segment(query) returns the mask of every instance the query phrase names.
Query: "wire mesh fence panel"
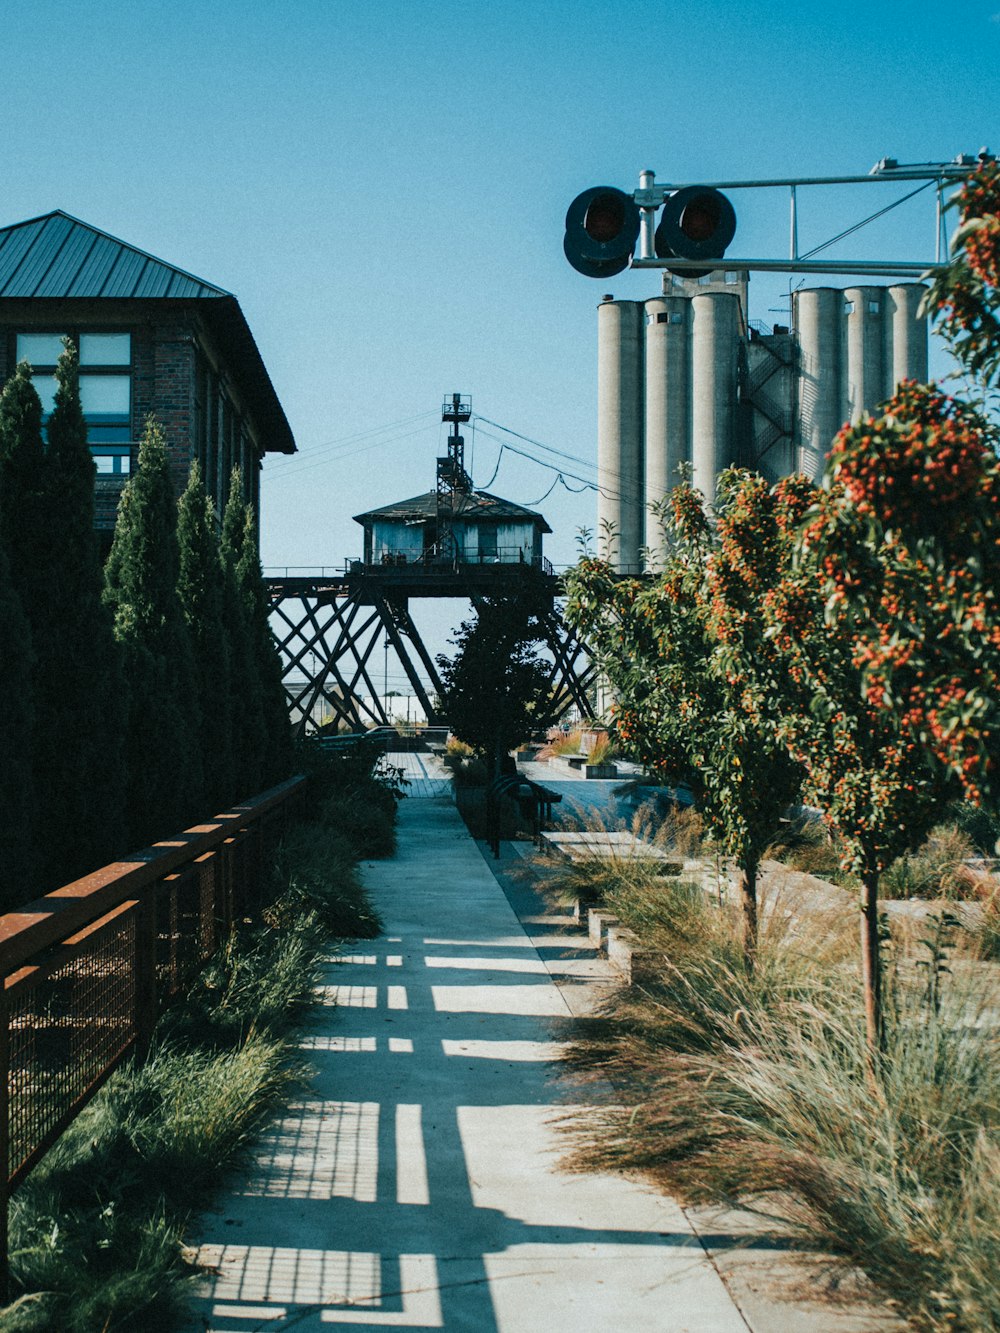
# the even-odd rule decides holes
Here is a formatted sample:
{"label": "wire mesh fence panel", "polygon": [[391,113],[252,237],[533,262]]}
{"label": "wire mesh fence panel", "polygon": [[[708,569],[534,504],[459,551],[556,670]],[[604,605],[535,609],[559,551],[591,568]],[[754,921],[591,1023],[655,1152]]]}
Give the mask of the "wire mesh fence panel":
{"label": "wire mesh fence panel", "polygon": [[156,971],[158,996],[163,1000],[169,999],[185,988],[211,948],[204,946],[202,923],[202,888],[200,866],[193,865],[176,874],[166,877],[157,901]]}
{"label": "wire mesh fence panel", "polygon": [[130,1050],[136,1038],[135,905],[131,904],[59,949],[46,964],[13,981],[8,989],[9,1039],[9,1177],[13,1185],[52,1144],[93,1091]]}

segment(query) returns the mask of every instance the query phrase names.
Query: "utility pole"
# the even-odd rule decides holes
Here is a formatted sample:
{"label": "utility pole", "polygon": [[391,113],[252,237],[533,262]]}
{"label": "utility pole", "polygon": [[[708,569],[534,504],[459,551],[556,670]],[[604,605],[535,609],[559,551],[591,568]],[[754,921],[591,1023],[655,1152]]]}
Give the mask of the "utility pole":
{"label": "utility pole", "polygon": [[451,563],[455,560],[454,518],[463,498],[473,490],[472,480],[464,469],[464,438],[459,431],[459,425],[471,419],[471,399],[456,393],[443,403],[442,420],[451,423],[452,429],[447,441],[447,455],[437,460],[437,544],[440,558]]}

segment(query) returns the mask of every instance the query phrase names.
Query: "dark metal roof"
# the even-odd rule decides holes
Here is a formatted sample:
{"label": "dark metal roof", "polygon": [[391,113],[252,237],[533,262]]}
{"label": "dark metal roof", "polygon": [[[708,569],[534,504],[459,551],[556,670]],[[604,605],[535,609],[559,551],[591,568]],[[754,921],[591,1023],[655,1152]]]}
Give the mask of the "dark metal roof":
{"label": "dark metal roof", "polygon": [[46,215],[0,229],[0,297],[95,298],[179,298],[232,296],[227,292],[68,215],[60,209]]}
{"label": "dark metal roof", "polygon": [[[460,496],[454,510],[454,517],[466,519],[482,519],[500,521],[515,519],[530,519],[544,534],[552,531],[543,516],[538,512],[483,491],[475,490]],[[397,502],[354,516],[354,521],[364,525],[366,521],[377,519],[397,520],[402,522],[432,519],[437,516],[438,493],[433,490],[419,496]]]}
{"label": "dark metal roof", "polygon": [[57,211],[0,229],[0,299],[111,300],[198,301],[197,309],[217,337],[229,360],[229,371],[242,391],[263,438],[265,452],[295,453],[296,448],[292,432],[238,301],[231,293],[169,264],[61,211]]}

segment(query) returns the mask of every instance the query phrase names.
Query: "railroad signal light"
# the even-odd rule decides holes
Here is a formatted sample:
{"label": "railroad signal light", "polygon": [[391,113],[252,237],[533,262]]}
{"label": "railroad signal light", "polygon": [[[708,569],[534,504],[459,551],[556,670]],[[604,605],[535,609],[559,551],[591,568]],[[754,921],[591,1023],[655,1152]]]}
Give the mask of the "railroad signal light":
{"label": "railroad signal light", "polygon": [[[736,231],[736,215],[730,200],[718,190],[708,187],[690,186],[677,191],[665,199],[662,216],[654,234],[654,247],[657,258],[675,258],[689,260],[717,260],[722,258]],[[695,277],[708,274],[716,264],[703,269],[673,270],[685,277]]]}
{"label": "railroad signal light", "polygon": [[628,265],[637,242],[640,228],[639,210],[632,197],[615,187],[601,186],[586,190],[575,198],[567,210],[564,249],[567,260],[576,270],[589,277],[610,277],[624,270]]}

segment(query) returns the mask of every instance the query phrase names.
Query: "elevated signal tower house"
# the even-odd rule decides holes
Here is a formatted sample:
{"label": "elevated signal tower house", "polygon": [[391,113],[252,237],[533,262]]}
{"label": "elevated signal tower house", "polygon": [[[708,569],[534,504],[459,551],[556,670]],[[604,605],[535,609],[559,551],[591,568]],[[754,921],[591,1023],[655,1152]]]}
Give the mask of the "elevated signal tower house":
{"label": "elevated signal tower house", "polygon": [[436,489],[354,516],[365,532],[362,559],[348,562],[342,573],[268,578],[273,614],[295,730],[300,735],[317,730],[322,715],[325,726],[358,731],[390,723],[384,696],[379,694],[377,647],[390,645],[429,722],[442,726],[448,721],[440,702],[443,692],[436,665],[413,620],[409,606],[417,598],[453,598],[477,603],[489,596],[528,594],[534,603],[543,640],[551,658],[549,707],[542,723],[556,720],[575,706],[585,715],[590,711],[586,691],[594,674],[582,644],[562,621],[558,606],[559,582],[542,550],[543,535],[551,530],[542,514],[474,487],[464,465],[464,440],[459,428],[471,418],[471,400],[454,393],[443,403],[442,420],[451,426],[445,456],[436,459]]}

